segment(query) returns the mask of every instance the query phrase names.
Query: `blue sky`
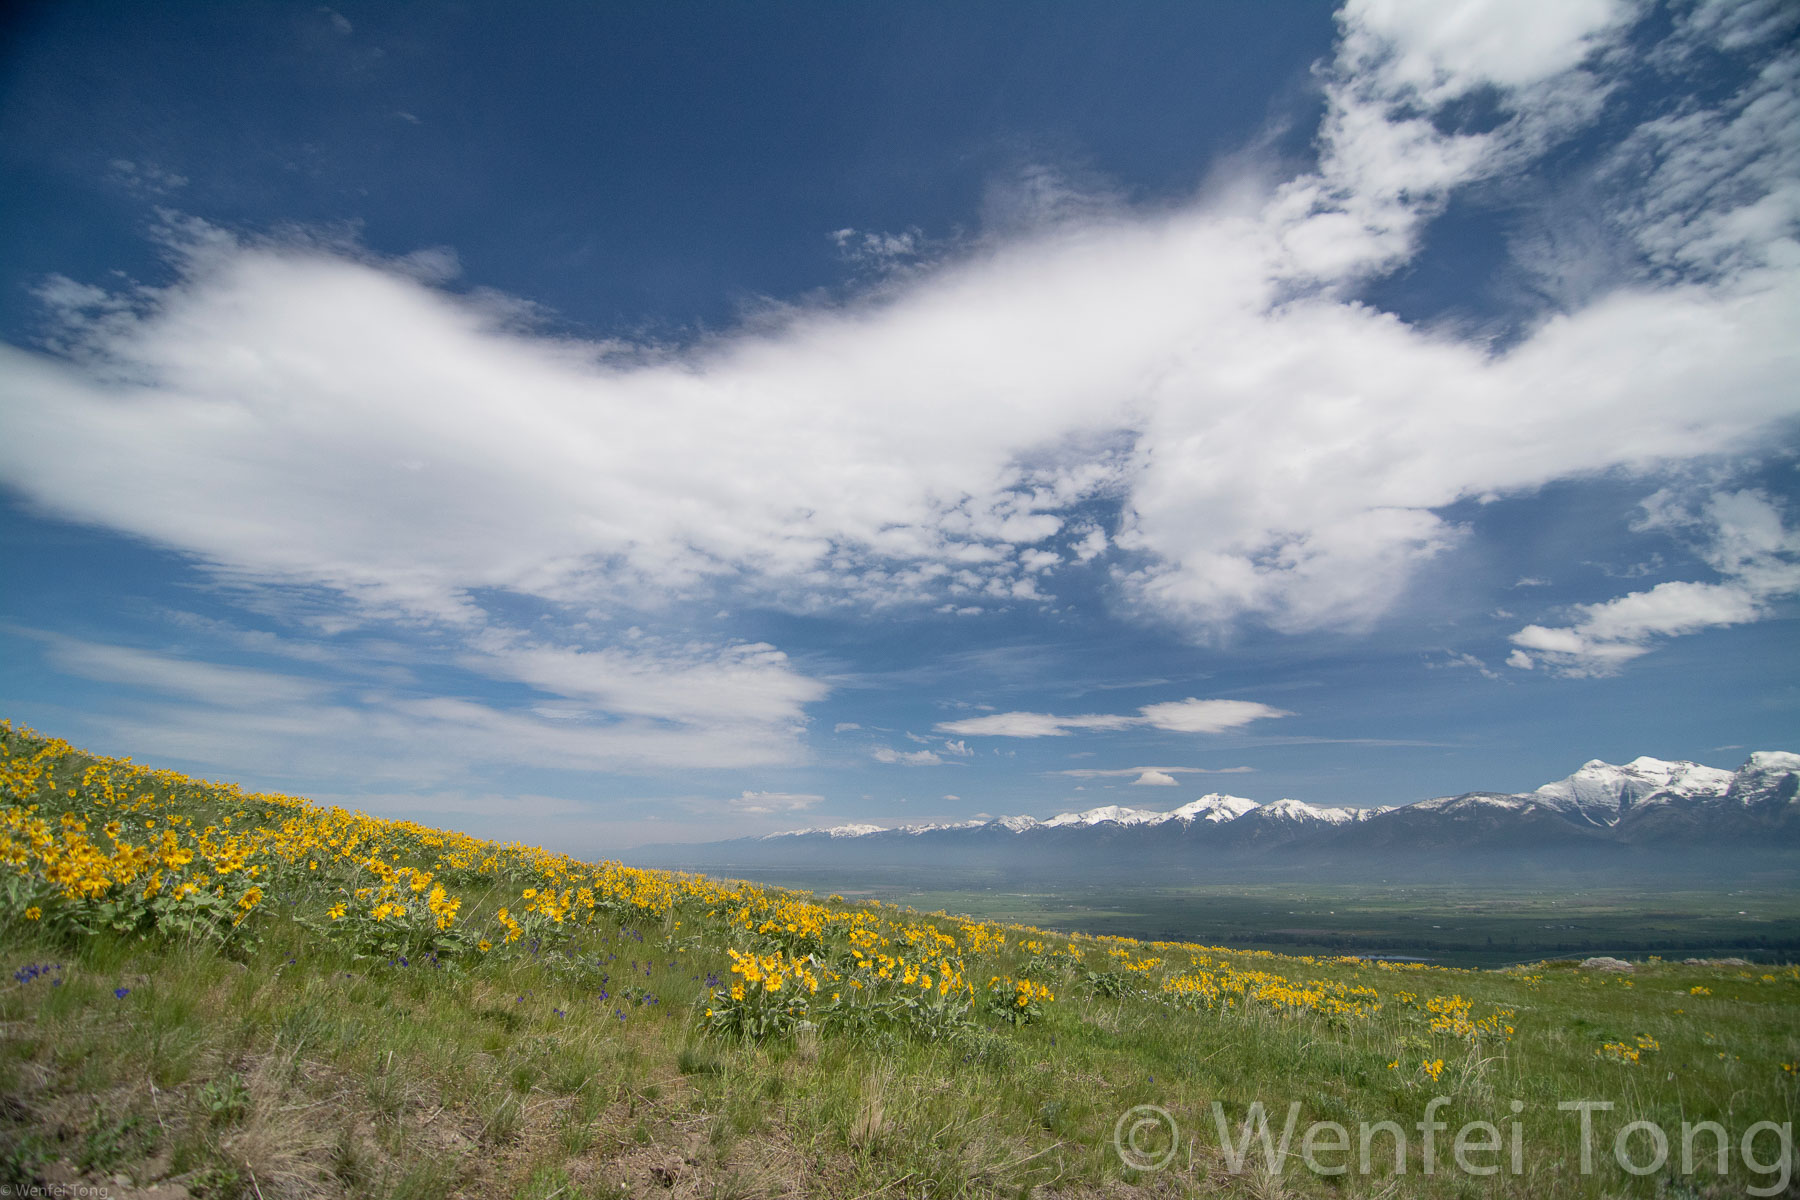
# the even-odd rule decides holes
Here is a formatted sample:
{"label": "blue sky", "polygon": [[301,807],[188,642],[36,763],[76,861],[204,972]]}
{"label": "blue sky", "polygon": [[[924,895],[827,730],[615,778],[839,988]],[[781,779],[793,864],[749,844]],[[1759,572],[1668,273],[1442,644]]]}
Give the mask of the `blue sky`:
{"label": "blue sky", "polygon": [[1784,3],[1366,3],[1328,5],[41,5],[14,16],[0,51],[0,553],[0,709],[99,751],[582,853],[816,825],[1049,813],[1114,802],[1169,809],[1206,791],[1360,805],[1537,785],[1590,759],[1651,755],[1735,766],[1752,749],[1797,745],[1800,571],[1800,14]]}

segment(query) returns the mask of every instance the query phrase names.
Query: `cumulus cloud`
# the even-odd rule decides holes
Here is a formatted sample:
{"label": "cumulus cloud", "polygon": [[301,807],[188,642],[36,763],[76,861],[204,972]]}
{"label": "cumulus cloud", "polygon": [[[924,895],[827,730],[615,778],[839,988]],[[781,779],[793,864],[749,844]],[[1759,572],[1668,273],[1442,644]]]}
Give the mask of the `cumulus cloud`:
{"label": "cumulus cloud", "polygon": [[[642,687],[647,708],[671,702],[630,657],[481,642],[491,595],[657,607],[719,592],[799,609],[920,604],[958,614],[1049,602],[1059,573],[1105,564],[1120,599],[1204,637],[1246,619],[1285,631],[1366,627],[1390,609],[1418,565],[1459,543],[1445,506],[1608,470],[1634,473],[1740,448],[1795,410],[1800,258],[1795,252],[1794,54],[1768,23],[1679,22],[1673,38],[1730,40],[1763,64],[1753,83],[1724,100],[1700,96],[1625,133],[1606,185],[1622,196],[1620,229],[1659,269],[1610,281],[1577,307],[1545,315],[1503,351],[1356,303],[1356,287],[1414,257],[1426,227],[1459,189],[1530,166],[1597,115],[1635,7],[1592,0],[1461,5],[1356,0],[1340,14],[1341,45],[1327,67],[1318,167],[1271,186],[1216,189],[1187,204],[1140,214],[1115,197],[1079,204],[1048,175],[1028,180],[1030,218],[849,301],[815,301],[681,349],[551,337],[531,330],[529,305],[451,288],[442,270],[333,243],[243,238],[188,222],[177,237],[182,278],[163,290],[60,287],[53,353],[0,347],[0,479],[44,510],[152,540],[239,584],[327,588],[358,614],[398,614],[461,630],[494,670],[592,684],[609,704]],[[686,680],[733,676],[741,704],[791,716],[815,694],[793,669],[716,646],[687,658]],[[1016,737],[1156,722],[1152,719],[1004,714]],[[898,257],[909,236],[844,232],[842,242]],[[1089,512],[1097,497],[1120,505],[1117,531],[1101,531]],[[1475,127],[1456,114],[1479,98],[1496,119]]]}
{"label": "cumulus cloud", "polygon": [[1142,706],[1137,715],[1092,714],[1068,716],[1028,712],[998,713],[937,724],[938,731],[960,735],[1026,738],[1065,736],[1077,730],[1109,731],[1146,726],[1175,732],[1194,733],[1216,733],[1240,727],[1259,720],[1293,714],[1256,701],[1190,699]]}
{"label": "cumulus cloud", "polygon": [[1712,493],[1697,507],[1688,506],[1675,494],[1663,490],[1646,500],[1640,529],[1657,528],[1700,535],[1695,551],[1724,578],[1719,582],[1669,581],[1601,603],[1574,606],[1572,623],[1562,626],[1527,625],[1510,637],[1515,647],[1507,664],[1523,670],[1541,665],[1558,674],[1577,677],[1614,674],[1623,665],[1650,652],[1660,640],[1762,619],[1775,599],[1800,593],[1800,531],[1789,530],[1774,499],[1758,490]]}
{"label": "cumulus cloud", "polygon": [[1145,770],[1133,782],[1132,786],[1177,786],[1178,782],[1172,775],[1156,770]]}

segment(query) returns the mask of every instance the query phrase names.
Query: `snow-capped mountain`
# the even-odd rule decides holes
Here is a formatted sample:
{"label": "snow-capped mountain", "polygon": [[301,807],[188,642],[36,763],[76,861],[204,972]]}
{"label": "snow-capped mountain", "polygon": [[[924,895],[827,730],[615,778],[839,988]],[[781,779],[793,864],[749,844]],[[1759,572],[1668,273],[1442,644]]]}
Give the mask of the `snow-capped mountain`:
{"label": "snow-capped mountain", "polygon": [[[918,835],[941,831],[991,827],[1017,833],[1032,829],[1056,829],[1113,825],[1124,827],[1170,823],[1184,825],[1197,821],[1210,824],[1225,823],[1265,807],[1252,800],[1214,792],[1167,812],[1111,805],[1039,819],[1026,815],[937,823],[922,823],[893,826],[857,824],[799,829],[764,835],[764,839],[822,835],[839,838],[889,833]],[[1289,799],[1266,807],[1287,820],[1321,820],[1334,823],[1353,818],[1358,810],[1338,808],[1320,808]]]}
{"label": "snow-capped mountain", "polygon": [[863,823],[852,823],[831,827],[818,827],[787,831],[782,831],[765,835],[765,839],[796,837],[819,835],[835,838],[859,837],[888,831],[887,827]]}
{"label": "snow-capped mountain", "polygon": [[1421,852],[1499,856],[1561,855],[1574,863],[1641,851],[1691,857],[1711,846],[1760,855],[1800,853],[1800,754],[1764,750],[1733,772],[1692,762],[1640,757],[1620,766],[1593,759],[1565,778],[1522,793],[1471,792],[1396,806],[1362,809],[1283,799],[1265,803],[1213,792],[1165,812],[1113,804],[1041,818],[1025,815],[891,826],[863,823],[797,830],[705,846],[644,847],[638,860],[697,866],[855,865],[1008,866],[1037,869],[1101,866],[1170,868],[1276,857],[1341,866],[1359,859],[1415,860]]}
{"label": "snow-capped mountain", "polygon": [[1241,815],[1240,820],[1274,823],[1291,827],[1302,827],[1313,824],[1340,825],[1352,823],[1361,818],[1363,810],[1341,807],[1323,807],[1292,799],[1283,799],[1259,806]]}
{"label": "snow-capped mountain", "polygon": [[1747,807],[1761,806],[1792,805],[1800,791],[1800,754],[1775,751],[1764,751],[1752,754],[1749,760],[1732,778],[1725,796],[1727,802]]}
{"label": "snow-capped mountain", "polygon": [[1646,801],[1666,802],[1682,798],[1721,793],[1731,786],[1734,773],[1686,761],[1671,762],[1644,756],[1618,767],[1593,759],[1567,778],[1543,785],[1530,794],[1538,801],[1576,817],[1602,825],[1614,825],[1634,807]]}
{"label": "snow-capped mountain", "polygon": [[975,828],[989,823],[983,819],[977,818],[959,822],[931,823],[902,826],[901,831],[916,835],[942,830],[951,830]]}
{"label": "snow-capped mountain", "polygon": [[1109,805],[1075,813],[1063,813],[1044,821],[1043,826],[1051,828],[1059,828],[1067,826],[1088,826],[1111,822],[1126,826],[1157,823],[1168,820],[1172,814],[1138,809],[1115,805]]}
{"label": "snow-capped mountain", "polygon": [[1259,807],[1256,802],[1245,798],[1216,793],[1209,793],[1166,814],[1168,819],[1184,822],[1198,821],[1213,824],[1229,821],[1241,816]]}

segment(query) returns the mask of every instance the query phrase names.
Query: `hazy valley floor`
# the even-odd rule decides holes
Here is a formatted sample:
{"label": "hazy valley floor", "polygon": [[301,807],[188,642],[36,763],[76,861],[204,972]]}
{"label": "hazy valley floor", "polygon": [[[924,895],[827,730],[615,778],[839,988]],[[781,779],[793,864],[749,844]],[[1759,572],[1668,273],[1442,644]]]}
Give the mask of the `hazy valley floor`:
{"label": "hazy valley floor", "polygon": [[1752,961],[1789,962],[1800,958],[1800,884],[1792,871],[1740,878],[1723,887],[1696,876],[1666,878],[1657,886],[1553,874],[1506,885],[1489,879],[1468,883],[1381,878],[1339,883],[1267,867],[1214,875],[1211,882],[1138,886],[1113,881],[1053,887],[1040,878],[953,870],[859,868],[854,870],[744,870],[743,877],[774,886],[793,887],[1059,931],[1215,944],[1296,954],[1328,954],[1421,959],[1445,966],[1492,967],[1567,956],[1742,957]]}

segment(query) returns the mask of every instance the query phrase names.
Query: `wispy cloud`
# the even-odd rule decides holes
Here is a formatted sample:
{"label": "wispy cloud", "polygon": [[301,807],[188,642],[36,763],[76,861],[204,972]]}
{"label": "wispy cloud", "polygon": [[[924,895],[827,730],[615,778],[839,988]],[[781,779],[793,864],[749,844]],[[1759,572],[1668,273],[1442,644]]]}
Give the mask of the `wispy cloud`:
{"label": "wispy cloud", "polygon": [[1090,714],[1067,716],[1029,712],[1005,712],[937,724],[938,731],[959,735],[1034,738],[1068,735],[1076,731],[1113,731],[1135,727],[1148,727],[1183,733],[1217,733],[1242,727],[1258,720],[1293,715],[1287,711],[1252,701],[1189,698],[1185,700],[1141,706],[1137,715]]}
{"label": "wispy cloud", "polygon": [[1473,670],[1485,678],[1498,680],[1503,676],[1477,656],[1464,652],[1446,651],[1442,660],[1427,660],[1424,664],[1427,670],[1456,669],[1460,668]]}
{"label": "wispy cloud", "polygon": [[734,811],[747,815],[761,815],[799,811],[814,807],[825,800],[824,796],[815,794],[744,790],[739,796],[728,800],[727,805]]}
{"label": "wispy cloud", "polygon": [[1052,714],[1028,712],[1005,712],[941,723],[936,726],[939,731],[961,735],[1030,738],[1065,736],[1077,730],[1119,730],[1142,722],[1140,717],[1094,714],[1075,716],[1057,716]]}
{"label": "wispy cloud", "polygon": [[871,749],[871,756],[875,761],[886,764],[896,764],[910,766],[929,766],[942,765],[945,760],[937,753],[929,749],[909,752],[898,751],[890,747],[882,746]]}
{"label": "wispy cloud", "polygon": [[61,670],[93,681],[235,708],[263,708],[308,703],[325,698],[333,689],[312,679],[251,668],[210,664],[129,647],[104,644],[36,631],[19,631],[43,643],[48,661]]}
{"label": "wispy cloud", "polygon": [[148,162],[137,162],[116,158],[109,163],[112,179],[128,190],[143,196],[162,197],[186,187],[189,182],[188,178],[178,173]]}
{"label": "wispy cloud", "polygon": [[826,696],[829,686],[794,671],[785,654],[765,642],[710,646],[688,642],[670,645],[648,635],[631,639],[629,645],[588,649],[544,643],[492,627],[472,639],[479,652],[462,655],[459,662],[466,668],[492,677],[520,681],[555,696],[588,701],[605,713],[693,724],[740,724],[792,731],[804,722],[804,706]]}
{"label": "wispy cloud", "polygon": [[1254,773],[1257,768],[1246,766],[1236,766],[1220,768],[1206,768],[1187,766],[1162,766],[1158,767],[1134,767],[1107,769],[1097,768],[1066,769],[1055,771],[1049,774],[1079,778],[1099,778],[1137,776],[1147,773],[1172,776],[1182,774],[1241,774]]}
{"label": "wispy cloud", "polygon": [[372,686],[365,677],[312,677],[211,663],[177,655],[26,630],[13,630],[42,644],[47,661],[60,670],[124,690],[115,708],[89,718],[121,742],[154,754],[269,776],[305,774],[324,779],[403,776],[428,784],[476,766],[628,771],[792,765],[805,759],[798,726],[757,713],[733,716],[702,705],[687,709],[641,705],[636,710],[607,714],[576,706],[538,703],[514,708],[464,697]]}

